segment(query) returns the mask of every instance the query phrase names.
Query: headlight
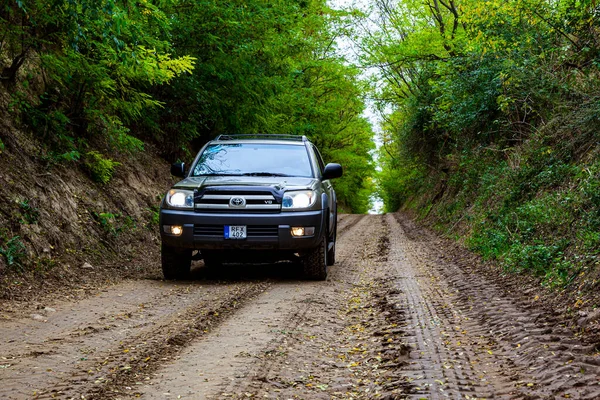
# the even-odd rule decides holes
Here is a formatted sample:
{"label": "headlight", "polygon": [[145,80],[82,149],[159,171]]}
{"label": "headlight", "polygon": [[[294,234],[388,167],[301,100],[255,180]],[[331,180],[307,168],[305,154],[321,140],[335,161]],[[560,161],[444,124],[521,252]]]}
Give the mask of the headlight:
{"label": "headlight", "polygon": [[282,209],[285,210],[303,209],[308,208],[314,205],[316,200],[316,196],[314,191],[308,190],[302,191],[295,191],[285,192],[282,203]]}
{"label": "headlight", "polygon": [[194,205],[194,192],[189,190],[171,189],[166,196],[166,202],[170,207],[186,209],[193,209]]}

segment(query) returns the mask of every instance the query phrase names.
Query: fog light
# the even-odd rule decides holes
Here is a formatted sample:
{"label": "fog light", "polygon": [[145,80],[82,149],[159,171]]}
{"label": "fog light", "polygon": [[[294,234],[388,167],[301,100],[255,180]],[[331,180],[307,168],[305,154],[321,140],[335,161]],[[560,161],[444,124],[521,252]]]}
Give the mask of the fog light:
{"label": "fog light", "polygon": [[171,226],[170,229],[170,233],[176,236],[177,236],[181,235],[183,231],[182,226]]}
{"label": "fog light", "polygon": [[292,227],[291,230],[291,235],[295,237],[312,236],[314,235],[315,229],[314,227]]}

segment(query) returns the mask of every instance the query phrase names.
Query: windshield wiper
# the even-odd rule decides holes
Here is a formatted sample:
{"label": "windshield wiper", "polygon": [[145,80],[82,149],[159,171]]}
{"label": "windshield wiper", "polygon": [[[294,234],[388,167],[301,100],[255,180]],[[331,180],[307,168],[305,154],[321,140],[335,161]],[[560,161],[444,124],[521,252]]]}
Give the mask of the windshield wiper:
{"label": "windshield wiper", "polygon": [[244,173],[240,175],[247,176],[259,176],[259,177],[263,176],[268,177],[268,176],[281,177],[289,177],[290,175],[278,173],[264,172],[251,172],[247,173]]}

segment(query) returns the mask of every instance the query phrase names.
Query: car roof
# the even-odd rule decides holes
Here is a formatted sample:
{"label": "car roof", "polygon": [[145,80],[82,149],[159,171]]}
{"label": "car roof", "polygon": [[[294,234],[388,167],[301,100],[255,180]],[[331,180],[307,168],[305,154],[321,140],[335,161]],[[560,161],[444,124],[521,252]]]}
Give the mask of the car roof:
{"label": "car roof", "polygon": [[266,134],[240,134],[230,135],[226,134],[224,135],[220,135],[211,142],[225,142],[246,143],[253,143],[278,144],[293,144],[302,145],[309,141],[306,136],[294,135]]}
{"label": "car roof", "polygon": [[304,146],[306,142],[295,142],[280,140],[273,140],[251,139],[244,139],[242,140],[212,141],[208,144],[215,145],[222,145],[224,146],[238,144],[245,144],[252,145],[250,144],[261,145],[275,145],[298,146]]}

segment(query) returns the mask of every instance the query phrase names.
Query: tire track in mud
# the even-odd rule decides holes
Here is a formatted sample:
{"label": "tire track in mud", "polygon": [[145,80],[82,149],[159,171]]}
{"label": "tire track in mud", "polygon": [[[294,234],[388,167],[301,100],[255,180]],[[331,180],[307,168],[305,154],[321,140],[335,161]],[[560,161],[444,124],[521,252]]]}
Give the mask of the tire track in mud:
{"label": "tire track in mud", "polygon": [[338,237],[344,233],[350,230],[363,219],[366,215],[352,214],[343,214],[338,221],[338,232],[337,230]]}
{"label": "tire track in mud", "polygon": [[[117,349],[106,356],[104,361],[95,363],[87,372],[87,380],[95,382],[93,387],[86,387],[87,394],[84,398],[101,400],[113,397],[120,397],[127,393],[127,387],[133,387],[148,377],[166,362],[175,357],[194,340],[201,336],[209,334],[217,326],[232,315],[246,303],[252,300],[268,289],[271,283],[252,283],[233,290],[224,297],[208,304],[195,304],[187,309],[184,313],[178,314],[172,320],[157,328],[130,338],[120,343]],[[133,354],[132,350],[139,350]]]}
{"label": "tire track in mud", "polygon": [[[30,360],[22,365],[17,364],[13,375],[3,377],[0,392],[3,398],[19,399],[24,398],[71,398],[102,399],[116,397],[123,386],[133,385],[142,380],[166,360],[174,356],[195,337],[207,334],[216,325],[243,304],[264,291],[270,283],[244,283],[224,289],[208,284],[210,295],[200,297],[186,294],[185,286],[181,285],[176,291],[168,291],[159,297],[171,305],[162,313],[159,307],[146,309],[146,322],[127,320],[125,326],[112,326],[102,329],[66,330],[55,342],[52,335],[41,341],[55,348],[50,354],[28,355]],[[74,358],[73,354],[84,349],[86,353]],[[184,305],[173,304],[179,299]],[[153,312],[158,314],[155,318]]]}
{"label": "tire track in mud", "polygon": [[331,277],[329,285],[305,298],[305,302],[311,304],[291,325],[300,333],[284,338],[275,338],[268,347],[286,352],[280,356],[260,359],[237,383],[228,385],[216,398],[325,399],[403,399],[410,385],[401,375],[401,369],[408,357],[408,349],[402,341],[403,330],[398,327],[403,319],[390,302],[390,295],[397,290],[390,285],[389,270],[387,262],[388,242],[388,226],[381,216],[364,216],[352,231],[339,242],[340,261]]}
{"label": "tire track in mud", "polygon": [[[98,299],[99,304],[107,304],[107,309],[93,310],[99,306],[93,303],[94,299],[83,301],[80,306],[87,308],[85,314],[72,307],[72,312],[60,312],[61,318],[50,318],[51,324],[47,330],[43,324],[27,320],[15,321],[15,329],[4,336],[8,344],[1,354],[8,363],[2,364],[13,369],[0,371],[3,383],[0,393],[5,398],[30,398],[34,393],[37,398],[68,398],[82,395],[88,398],[102,398],[119,397],[125,387],[133,387],[131,394],[135,392],[135,386],[146,379],[166,362],[177,357],[195,339],[205,337],[244,304],[251,301],[274,283],[270,280],[262,283],[241,283],[241,288],[235,288],[240,284],[207,284],[195,285],[191,282],[192,295],[188,283],[180,283],[174,291],[169,283],[158,283],[159,287],[154,286],[150,294],[136,295],[136,291],[145,287],[150,281],[130,282],[110,289]],[[363,216],[343,215],[340,219],[340,236],[361,220]],[[36,339],[32,342],[21,342],[20,335],[25,328],[23,323],[32,327],[29,336]],[[116,297],[120,287],[123,294],[119,294],[118,305],[107,303],[108,299]],[[35,372],[37,378],[32,381],[28,371]],[[183,304],[173,303],[180,295]],[[214,295],[201,294],[203,288]],[[116,318],[119,323],[112,323]]]}
{"label": "tire track in mud", "polygon": [[527,296],[517,288],[511,289],[488,279],[481,272],[470,266],[462,267],[448,261],[440,242],[397,213],[394,217],[388,216],[398,231],[397,255],[399,271],[404,279],[399,284],[405,294],[400,299],[401,308],[413,310],[414,344],[417,350],[412,376],[417,387],[428,386],[421,393],[436,398],[467,396],[481,398],[561,398],[594,399],[600,398],[600,359],[591,346],[586,346],[564,327],[556,326],[552,317],[522,300]]}
{"label": "tire track in mud", "polygon": [[[130,281],[114,287],[103,290],[95,296],[75,303],[57,302],[50,313],[41,308],[37,319],[20,319],[2,323],[0,336],[3,343],[1,352],[4,368],[0,369],[0,398],[30,398],[35,391],[39,392],[68,377],[81,361],[93,357],[105,347],[126,337],[131,333],[157,323],[173,312],[179,312],[185,309],[185,303],[189,301],[200,301],[208,295],[205,291],[169,283],[148,281],[134,282]],[[172,298],[181,299],[181,304],[173,303]],[[145,288],[142,293],[140,287]]]}
{"label": "tire track in mud", "polygon": [[[357,257],[360,252],[364,250],[361,246],[357,246],[345,242],[345,238],[353,228],[366,224],[366,215],[346,215],[338,229],[337,260],[335,265],[329,269],[328,281],[341,280],[347,283],[352,282],[354,273],[347,274],[350,270],[350,262]],[[222,393],[226,393],[235,396],[245,393],[249,390],[248,383],[253,380],[261,382],[269,382],[268,376],[270,371],[277,366],[280,361],[277,357],[265,357],[243,374],[250,379],[235,384],[229,385],[223,388]],[[326,286],[320,285],[311,291],[298,310],[293,313],[290,317],[284,328],[287,331],[297,331],[300,325],[304,323],[308,320],[307,316],[314,307],[322,307],[322,302],[318,300]],[[267,349],[280,349],[285,347],[286,337],[282,336],[274,339],[267,345]],[[353,250],[349,251],[349,245],[353,247]]]}
{"label": "tire track in mud", "polygon": [[[96,341],[105,339],[110,340],[117,330],[121,336],[126,336],[127,332],[151,323],[175,311],[180,311],[188,301],[201,301],[208,293],[195,287],[163,282],[144,281],[144,291],[140,294],[138,282],[127,282],[109,289],[105,289],[94,297],[77,302],[76,307],[86,311],[75,314],[74,304],[62,303],[55,305],[51,312],[46,312],[42,306],[36,320],[28,320],[9,321],[1,329],[3,344],[2,357],[18,360],[22,359],[32,352],[39,354],[47,350],[47,346],[56,347],[66,344],[86,346],[85,338],[93,336]],[[174,306],[167,301],[175,297],[183,297],[182,304]],[[66,349],[61,348],[56,351],[62,352]]]}
{"label": "tire track in mud", "polygon": [[[338,224],[338,259],[325,282],[299,281],[297,276],[246,282],[182,282],[174,290],[163,283],[133,282],[118,287],[149,291],[141,308],[134,294],[124,293],[127,303],[112,307],[106,315],[123,318],[105,329],[92,312],[82,313],[86,303],[73,304],[73,320],[63,318],[44,333],[44,323],[31,331],[25,343],[20,342],[17,328],[11,330],[4,355],[23,358],[28,362],[0,371],[0,398],[31,398],[32,391],[16,390],[15,372],[20,371],[22,380],[37,361],[39,369],[54,368],[67,360],[60,377],[40,370],[31,376],[40,377],[37,388],[51,382],[50,389],[36,394],[40,398],[161,398],[182,394],[182,398],[228,398],[401,399],[491,398],[512,399],[600,399],[600,353],[581,342],[553,316],[536,306],[528,289],[512,287],[483,273],[476,265],[458,263],[443,242],[398,214],[381,216],[341,215]],[[73,361],[78,352],[68,346],[96,348],[80,360]],[[118,291],[110,289],[101,305],[116,299]],[[53,353],[43,353],[50,342]]]}
{"label": "tire track in mud", "polygon": [[503,376],[504,362],[493,356],[495,348],[486,339],[472,335],[470,321],[454,308],[452,295],[436,277],[429,276],[419,269],[420,260],[419,254],[414,251],[411,243],[396,220],[391,215],[387,215],[386,219],[396,234],[390,238],[390,249],[389,262],[395,266],[397,273],[396,280],[400,293],[396,296],[397,305],[407,316],[405,329],[409,335],[404,339],[414,349],[411,353],[412,364],[404,368],[404,372],[414,385],[414,394],[417,399],[425,395],[431,399],[454,398],[488,398],[500,396],[510,397],[513,386],[512,382]]}

